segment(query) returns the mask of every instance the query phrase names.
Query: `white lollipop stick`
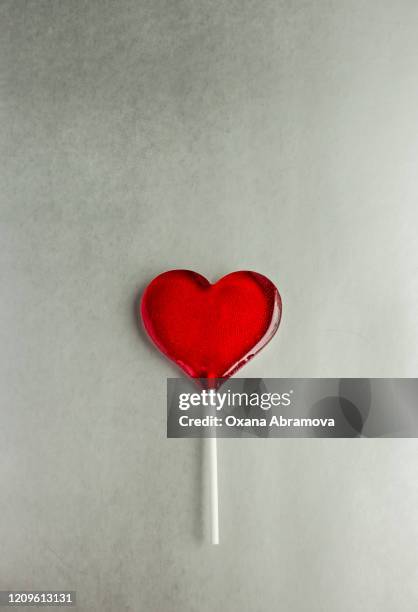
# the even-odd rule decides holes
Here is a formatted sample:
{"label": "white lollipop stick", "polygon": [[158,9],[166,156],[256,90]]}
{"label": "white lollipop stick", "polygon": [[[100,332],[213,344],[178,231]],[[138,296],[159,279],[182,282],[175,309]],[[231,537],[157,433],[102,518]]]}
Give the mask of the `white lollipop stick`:
{"label": "white lollipop stick", "polygon": [[211,542],[214,546],[219,544],[219,525],[218,480],[217,453],[217,437],[208,438],[209,448],[209,459],[210,481],[210,516],[211,538]]}

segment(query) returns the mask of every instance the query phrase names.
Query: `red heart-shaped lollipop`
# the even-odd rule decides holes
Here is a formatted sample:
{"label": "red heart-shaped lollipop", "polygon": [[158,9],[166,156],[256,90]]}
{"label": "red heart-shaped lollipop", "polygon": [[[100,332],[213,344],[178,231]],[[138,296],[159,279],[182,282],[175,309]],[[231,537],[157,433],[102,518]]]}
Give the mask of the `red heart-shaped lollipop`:
{"label": "red heart-shaped lollipop", "polygon": [[279,291],[269,279],[258,273],[247,271],[234,272],[225,276],[213,285],[199,273],[186,270],[173,270],[161,274],[152,280],[145,290],[141,302],[141,313],[144,326],[148,334],[159,349],[193,378],[228,378],[263,348],[276,332],[280,322],[282,306]]}

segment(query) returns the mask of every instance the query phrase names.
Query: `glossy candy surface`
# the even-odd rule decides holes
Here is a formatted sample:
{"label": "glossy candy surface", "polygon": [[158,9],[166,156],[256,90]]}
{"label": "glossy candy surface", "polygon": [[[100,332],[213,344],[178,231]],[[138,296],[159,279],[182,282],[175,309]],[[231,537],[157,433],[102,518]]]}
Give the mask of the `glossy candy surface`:
{"label": "glossy candy surface", "polygon": [[152,280],[143,293],[140,308],[143,324],[148,334],[159,350],[178,365],[192,378],[228,378],[264,347],[276,332],[280,322],[282,308],[280,294],[272,282],[263,275],[248,271],[234,272],[225,276],[213,284],[198,273],[186,270],[172,270],[161,274]]}

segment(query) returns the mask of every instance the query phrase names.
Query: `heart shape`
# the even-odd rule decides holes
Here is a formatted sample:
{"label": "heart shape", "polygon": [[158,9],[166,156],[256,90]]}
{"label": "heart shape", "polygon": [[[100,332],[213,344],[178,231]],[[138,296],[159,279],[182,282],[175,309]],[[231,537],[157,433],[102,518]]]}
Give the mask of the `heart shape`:
{"label": "heart shape", "polygon": [[274,284],[266,277],[256,272],[242,271],[230,273],[213,284],[200,274],[187,270],[172,270],[161,274],[152,280],[143,293],[140,308],[143,324],[146,331],[159,350],[178,365],[191,377],[207,379],[230,377],[264,347],[277,331],[281,319],[282,305],[280,295]]}

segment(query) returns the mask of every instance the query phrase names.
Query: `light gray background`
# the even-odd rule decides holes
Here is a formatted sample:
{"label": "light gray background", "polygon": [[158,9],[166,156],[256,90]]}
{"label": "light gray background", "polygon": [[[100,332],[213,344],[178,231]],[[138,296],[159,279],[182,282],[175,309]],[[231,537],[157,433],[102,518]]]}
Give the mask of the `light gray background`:
{"label": "light gray background", "polygon": [[220,442],[221,547],[209,547],[201,526],[201,441],[165,439],[165,379],[176,372],[135,329],[134,304],[137,294],[153,276],[174,266],[195,269],[213,280],[235,269],[255,269],[278,284],[284,300],[284,319],[276,339],[240,374],[265,377],[416,376],[418,361],[417,293],[418,5],[415,1],[194,1],[2,0],[0,4],[1,124],[1,265],[0,588],[77,589],[80,611],[203,612],[372,612],[415,611],[418,604],[418,441],[226,440]]}

